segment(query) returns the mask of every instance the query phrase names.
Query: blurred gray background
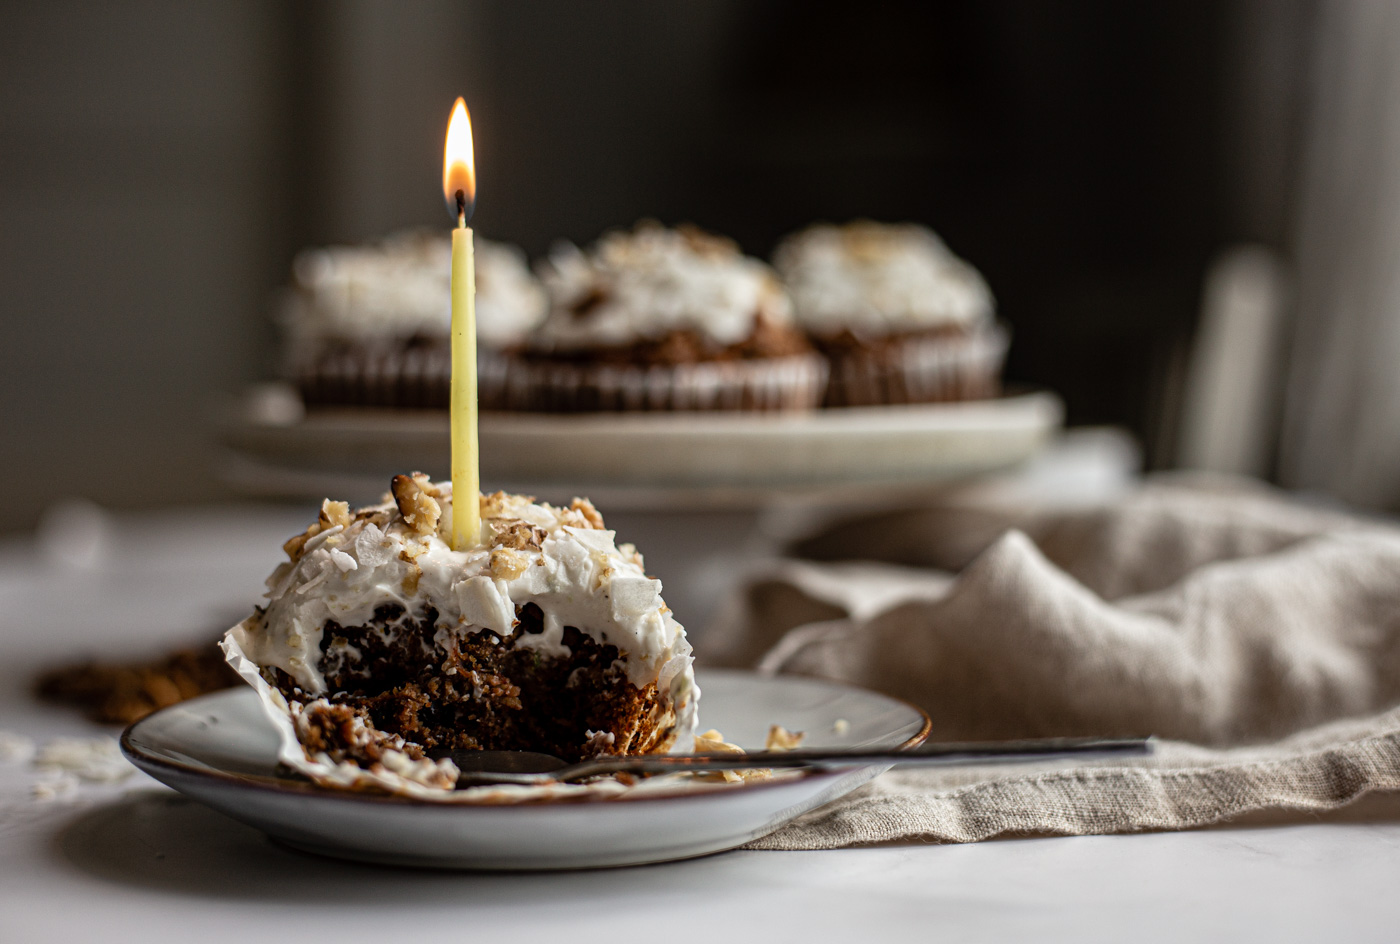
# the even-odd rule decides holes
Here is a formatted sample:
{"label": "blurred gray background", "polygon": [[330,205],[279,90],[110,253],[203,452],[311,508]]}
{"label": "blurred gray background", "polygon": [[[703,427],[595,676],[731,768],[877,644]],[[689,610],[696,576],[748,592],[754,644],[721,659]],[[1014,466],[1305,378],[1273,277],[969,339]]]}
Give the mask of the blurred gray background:
{"label": "blurred gray background", "polygon": [[[1263,363],[1264,407],[1249,414],[1253,457],[1239,469],[1382,508],[1400,502],[1400,456],[1376,444],[1400,439],[1397,392],[1378,351],[1400,351],[1386,275],[1400,206],[1379,183],[1393,178],[1387,133],[1399,28],[1395,4],[1298,0],[841,4],[819,0],[419,2],[0,2],[0,410],[0,530],[29,528],[52,501],[75,495],[120,508],[220,499],[214,420],[223,398],[275,370],[272,300],[301,246],[372,239],[405,225],[447,226],[439,192],[442,134],[453,97],[464,94],[473,112],[480,186],[477,229],[540,254],[558,237],[583,241],[642,216],[708,225],[764,255],[784,233],[818,219],[914,219],[929,224],[985,272],[1015,333],[1009,378],[1060,390],[1073,422],[1122,424],[1139,435],[1152,466],[1175,465],[1219,400],[1192,396],[1209,272],[1233,246],[1257,248],[1295,300],[1275,314],[1280,352]],[[1357,264],[1348,239],[1374,248]],[[1235,362],[1216,350],[1215,376]]]}

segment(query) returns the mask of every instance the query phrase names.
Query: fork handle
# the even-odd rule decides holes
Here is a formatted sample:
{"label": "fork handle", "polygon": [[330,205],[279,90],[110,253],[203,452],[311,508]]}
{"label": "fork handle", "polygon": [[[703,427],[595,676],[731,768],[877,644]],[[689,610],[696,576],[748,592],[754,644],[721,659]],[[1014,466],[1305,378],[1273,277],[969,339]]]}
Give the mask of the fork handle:
{"label": "fork handle", "polygon": [[994,763],[1012,763],[1066,758],[1144,756],[1153,753],[1152,738],[1051,738],[1015,741],[928,743],[906,750],[887,749],[766,751],[751,753],[644,755],[604,757],[574,765],[554,773],[553,779],[569,780],[620,772],[666,772],[704,770],[811,767],[830,768],[887,764],[934,767]]}

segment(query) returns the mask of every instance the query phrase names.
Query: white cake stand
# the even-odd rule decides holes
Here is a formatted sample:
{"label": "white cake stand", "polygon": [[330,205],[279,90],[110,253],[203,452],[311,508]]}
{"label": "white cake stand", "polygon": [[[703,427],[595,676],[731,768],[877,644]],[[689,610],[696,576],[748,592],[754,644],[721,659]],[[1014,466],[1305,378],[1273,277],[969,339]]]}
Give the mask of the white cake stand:
{"label": "white cake stand", "polygon": [[[663,576],[669,604],[691,628],[704,624],[747,567],[774,552],[776,537],[761,526],[762,512],[782,504],[790,521],[793,505],[815,508],[848,507],[914,500],[950,483],[1014,467],[1035,457],[1049,444],[1062,423],[1063,405],[1053,393],[1038,391],[967,403],[828,410],[799,415],[727,414],[481,414],[480,438],[483,488],[523,492],[556,502],[587,495],[603,510],[609,525],[645,552],[650,572]],[[377,500],[395,473],[419,470],[445,478],[451,462],[446,411],[330,410],[306,412],[291,389],[270,385],[253,390],[231,412],[222,432],[227,454],[220,471],[227,482],[246,494],[310,500],[330,496],[358,502]]]}
{"label": "white cake stand", "polygon": [[[1059,398],[1049,392],[1032,392],[977,402],[831,410],[793,415],[731,413],[569,414],[482,413],[480,428],[482,479],[485,487],[512,487],[551,497],[583,490],[614,507],[650,507],[684,501],[745,507],[765,504],[776,495],[903,490],[1013,467],[1042,451],[1059,426],[1064,412]],[[335,410],[303,411],[291,390],[272,386],[256,389],[234,410],[222,433],[232,460],[223,473],[243,491],[264,495],[318,497],[329,490],[366,496],[383,492],[391,475],[415,468],[441,477],[448,473],[450,454],[446,411]]]}

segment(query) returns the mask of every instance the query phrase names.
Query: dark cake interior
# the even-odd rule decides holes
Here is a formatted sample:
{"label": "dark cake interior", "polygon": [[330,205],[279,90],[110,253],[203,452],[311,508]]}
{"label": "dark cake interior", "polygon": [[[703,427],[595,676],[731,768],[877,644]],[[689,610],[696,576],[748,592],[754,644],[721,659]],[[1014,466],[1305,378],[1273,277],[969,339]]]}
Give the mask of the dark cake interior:
{"label": "dark cake interior", "polygon": [[[454,750],[524,750],[546,752],[571,761],[599,754],[641,753],[663,749],[674,720],[662,709],[654,683],[640,690],[628,681],[620,651],[568,626],[561,639],[569,654],[561,656],[531,648],[528,641],[543,631],[543,613],[533,603],[518,608],[516,634],[504,639],[485,629],[459,639],[437,630],[438,612],[430,607],[419,616],[408,615],[398,603],[378,607],[369,625],[346,627],[329,620],[324,626],[318,667],[325,677],[327,705],[313,702],[304,713],[304,742],[311,750],[373,763],[381,747],[353,736],[357,719],[382,732],[403,737],[410,757],[443,756]],[[274,668],[272,681],[291,701],[311,701],[290,676]]]}

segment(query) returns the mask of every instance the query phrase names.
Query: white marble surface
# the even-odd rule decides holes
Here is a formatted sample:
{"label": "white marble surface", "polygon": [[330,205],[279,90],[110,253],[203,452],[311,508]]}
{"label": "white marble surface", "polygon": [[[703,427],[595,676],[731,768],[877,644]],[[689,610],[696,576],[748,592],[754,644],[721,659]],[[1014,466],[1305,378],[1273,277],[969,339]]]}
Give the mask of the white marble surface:
{"label": "white marble surface", "polygon": [[[1257,820],[1193,833],[1007,840],[967,846],[909,845],[812,853],[731,853],[669,865],[591,873],[479,875],[383,869],[318,859],[276,847],[256,832],[185,800],[137,774],[120,785],[84,785],[53,801],[32,800],[31,787],[45,776],[21,762],[0,763],[0,941],[198,941],[360,939],[616,941],[656,934],[678,941],[884,939],[983,941],[1400,941],[1400,797],[1379,797],[1321,819]],[[37,739],[105,733],[72,714],[36,705],[26,691],[36,669],[77,655],[154,652],[173,642],[203,640],[241,616],[256,598],[283,536],[299,528],[304,513],[271,507],[170,515],[91,529],[93,554],[41,553],[27,538],[0,542],[0,728]]]}
{"label": "white marble surface", "polygon": [[1400,912],[1400,809],[1377,821],[1213,830],[1186,834],[1018,840],[963,846],[920,846],[805,853],[734,852],[670,865],[585,873],[478,875],[381,869],[313,859],[272,845],[255,832],[167,792],[140,789],[123,801],[46,814],[7,837],[0,851],[0,898],[7,941],[250,941],[271,933],[281,940],[364,940],[391,936],[411,940],[614,941],[660,933],[666,940],[815,941],[840,939],[1101,941],[1394,941]]}

